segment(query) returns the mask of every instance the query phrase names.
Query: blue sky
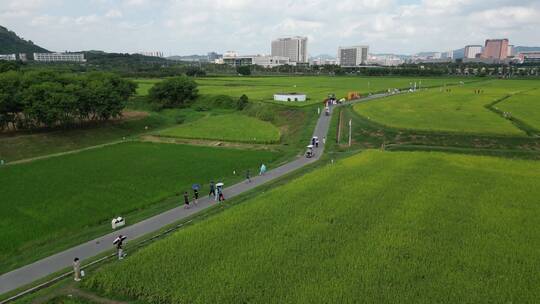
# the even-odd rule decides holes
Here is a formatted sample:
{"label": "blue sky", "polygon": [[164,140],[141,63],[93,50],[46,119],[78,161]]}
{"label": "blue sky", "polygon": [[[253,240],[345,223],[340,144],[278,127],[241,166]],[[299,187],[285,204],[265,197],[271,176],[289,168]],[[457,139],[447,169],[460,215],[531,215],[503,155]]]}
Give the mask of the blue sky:
{"label": "blue sky", "polygon": [[270,53],[270,40],[281,36],[300,35],[309,36],[309,54],[315,55],[324,53],[334,55],[339,45],[369,44],[371,52],[381,53],[386,52],[409,54],[421,51],[458,49],[467,44],[482,44],[486,38],[509,38],[511,44],[536,46],[540,45],[540,0],[343,0],[335,1],[317,0],[303,1],[283,0],[264,1],[244,0],[12,0],[0,0],[0,24],[49,49],[57,51],[98,49],[113,52],[161,51],[167,55],[176,54],[203,54],[209,51],[223,52],[233,50],[246,54]]}

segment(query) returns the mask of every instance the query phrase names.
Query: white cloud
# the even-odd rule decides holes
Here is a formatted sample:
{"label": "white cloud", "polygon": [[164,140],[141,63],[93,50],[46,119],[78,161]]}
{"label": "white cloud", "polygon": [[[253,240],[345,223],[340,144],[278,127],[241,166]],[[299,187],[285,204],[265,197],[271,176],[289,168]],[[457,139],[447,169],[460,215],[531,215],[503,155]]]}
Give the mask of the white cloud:
{"label": "white cloud", "polygon": [[110,9],[105,15],[105,17],[110,18],[121,18],[123,16],[122,12],[116,9]]}

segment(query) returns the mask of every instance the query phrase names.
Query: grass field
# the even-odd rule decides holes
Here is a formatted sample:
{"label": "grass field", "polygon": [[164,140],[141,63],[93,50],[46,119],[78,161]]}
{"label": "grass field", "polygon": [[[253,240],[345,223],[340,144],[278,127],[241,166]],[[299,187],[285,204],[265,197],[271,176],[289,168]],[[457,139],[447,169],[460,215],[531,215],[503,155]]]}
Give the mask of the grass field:
{"label": "grass field", "polygon": [[0,273],[24,262],[47,255],[64,247],[90,238],[92,233],[99,235],[109,231],[111,218],[119,215],[126,216],[128,223],[134,223],[129,214],[138,212],[178,193],[191,189],[193,183],[208,184],[210,180],[223,179],[228,185],[242,178],[233,176],[233,169],[240,173],[250,167],[255,172],[262,162],[270,164],[280,155],[272,152],[200,147],[168,144],[134,143],[121,144],[43,160],[0,168],[0,184],[2,188],[2,197],[0,205]]}
{"label": "grass field", "polygon": [[[540,82],[520,80],[516,81],[506,80],[492,80],[492,81],[449,88],[450,92],[438,88],[414,93],[408,93],[383,100],[379,100],[355,105],[354,109],[361,115],[384,125],[397,128],[434,131],[505,135],[517,136],[525,135],[525,132],[500,115],[489,110],[485,106],[508,95],[527,90],[540,85]],[[531,105],[523,103],[518,106],[523,111],[527,111]],[[483,94],[474,94],[475,89],[483,89]],[[519,99],[520,93],[513,98]]]}
{"label": "grass field", "polygon": [[279,129],[270,123],[249,116],[238,114],[224,114],[226,115],[208,116],[191,123],[184,124],[161,131],[157,134],[161,136],[198,139],[221,140],[226,141],[256,143],[275,143],[279,141],[280,137]]}
{"label": "grass field", "polygon": [[371,150],[324,167],[185,229],[136,253],[120,263],[115,262],[88,276],[84,285],[105,294],[127,297],[147,303],[502,303],[531,303],[539,300],[540,242],[540,205],[537,199],[540,195],[540,162],[436,153],[382,152]]}
{"label": "grass field", "polygon": [[[432,78],[388,77],[333,77],[323,76],[313,77],[300,76],[296,77],[216,77],[198,78],[196,80],[199,85],[199,90],[200,94],[209,95],[227,95],[239,98],[242,94],[246,94],[251,100],[260,101],[273,101],[273,93],[286,92],[298,92],[307,93],[309,100],[306,102],[291,102],[285,104],[294,105],[302,105],[322,102],[327,97],[329,93],[335,93],[339,98],[345,97],[348,92],[355,91],[365,95],[371,92],[375,92],[384,91],[391,88],[408,88],[411,82],[416,82],[424,86],[438,86],[447,83],[458,83],[461,79],[453,78]],[[135,81],[140,84],[137,93],[141,96],[146,95],[150,86],[161,80],[157,79],[136,79]]]}
{"label": "grass field", "polygon": [[499,109],[503,111],[508,112],[514,117],[520,120],[534,128],[540,132],[540,80],[538,85],[539,89],[529,91],[517,94],[511,97],[496,105]]}

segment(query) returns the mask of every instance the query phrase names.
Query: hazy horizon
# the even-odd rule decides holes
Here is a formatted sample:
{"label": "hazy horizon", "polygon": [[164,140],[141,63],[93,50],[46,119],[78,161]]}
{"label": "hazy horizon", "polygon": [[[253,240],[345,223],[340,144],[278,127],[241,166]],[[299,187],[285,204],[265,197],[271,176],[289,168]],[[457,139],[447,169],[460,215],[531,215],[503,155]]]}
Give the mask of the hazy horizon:
{"label": "hazy horizon", "polygon": [[536,46],[540,44],[537,30],[540,26],[540,3],[536,1],[518,1],[496,0],[492,1],[454,0],[391,0],[293,1],[279,0],[269,3],[247,0],[188,0],[184,1],[174,0],[155,1],[147,0],[47,0],[0,0],[0,24],[43,47],[55,51],[101,50],[111,52],[161,51],[166,55],[204,54],[211,51],[222,52],[233,50],[243,54],[270,53],[270,41],[278,37],[299,35],[309,37],[308,49],[310,55],[327,54],[335,56],[338,46],[357,45],[369,45],[371,53],[388,53],[411,54],[423,51],[442,51],[461,48],[467,44],[483,44],[486,38],[509,38],[512,45]]}

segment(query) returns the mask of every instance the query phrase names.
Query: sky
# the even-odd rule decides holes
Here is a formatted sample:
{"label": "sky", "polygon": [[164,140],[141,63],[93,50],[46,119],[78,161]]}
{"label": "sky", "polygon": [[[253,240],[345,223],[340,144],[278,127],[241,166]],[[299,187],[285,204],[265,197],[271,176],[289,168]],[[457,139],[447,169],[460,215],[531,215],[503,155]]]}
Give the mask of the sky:
{"label": "sky", "polygon": [[308,36],[308,53],[313,56],[321,54],[336,55],[338,46],[369,45],[371,53],[413,54],[422,51],[444,51],[461,48],[468,44],[483,44],[486,38],[510,38],[510,44],[526,46],[540,46],[540,0],[304,0],[62,0],[0,0],[0,24],[43,47],[53,51],[103,50],[109,52],[132,53],[142,51],[162,51],[166,55],[206,54],[211,51],[222,53],[230,50],[245,54],[269,54],[271,39],[290,36]]}

